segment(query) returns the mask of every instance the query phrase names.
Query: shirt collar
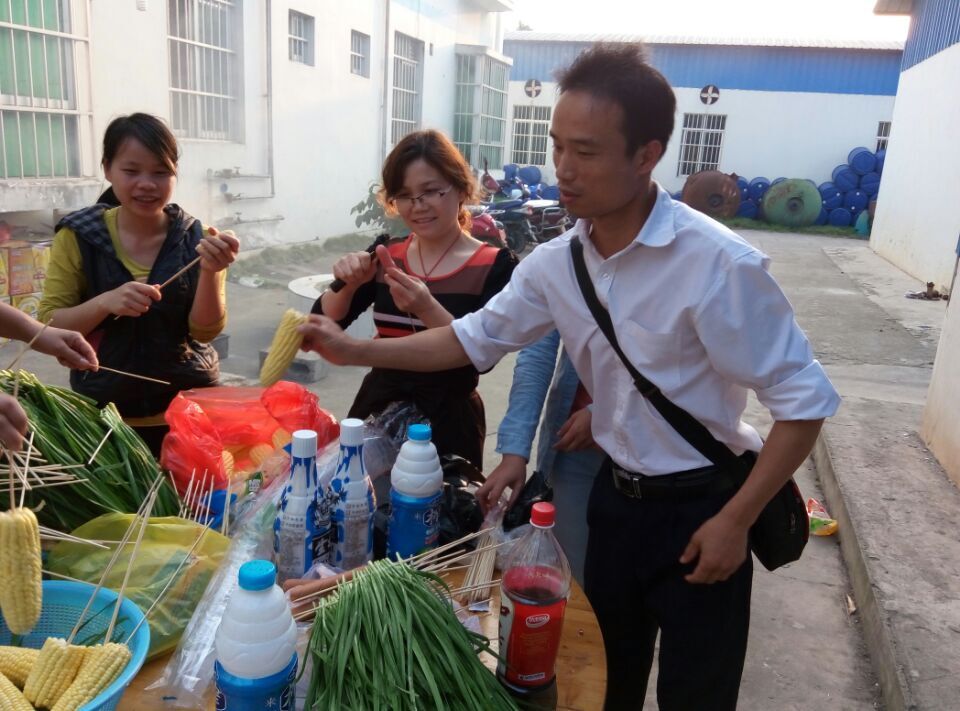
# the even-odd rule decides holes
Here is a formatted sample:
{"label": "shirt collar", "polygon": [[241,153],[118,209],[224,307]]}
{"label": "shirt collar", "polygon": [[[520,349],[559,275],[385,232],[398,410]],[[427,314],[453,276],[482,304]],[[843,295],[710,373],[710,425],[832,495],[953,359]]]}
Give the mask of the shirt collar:
{"label": "shirt collar", "polygon": [[[670,193],[654,181],[657,191],[655,203],[642,228],[634,239],[632,244],[638,244],[650,247],[662,247],[671,243],[676,238],[673,213],[673,200]],[[589,238],[592,222],[587,219],[580,219],[577,223],[578,233],[584,237]]]}

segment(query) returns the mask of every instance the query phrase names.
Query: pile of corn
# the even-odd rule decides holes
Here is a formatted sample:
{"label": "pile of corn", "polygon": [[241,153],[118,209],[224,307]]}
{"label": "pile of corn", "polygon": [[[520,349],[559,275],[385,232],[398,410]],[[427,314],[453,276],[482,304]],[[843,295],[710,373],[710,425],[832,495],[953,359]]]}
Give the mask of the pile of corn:
{"label": "pile of corn", "polygon": [[35,708],[43,708],[52,711],[74,711],[95,698],[119,676],[130,660],[131,653],[125,644],[113,643],[88,647],[73,645],[60,638],[47,638],[41,650],[13,647],[0,647],[0,708],[4,711],[31,711]]}
{"label": "pile of corn", "polygon": [[0,512],[0,582],[0,610],[8,628],[13,634],[22,635],[28,633],[39,620],[42,604],[42,566],[39,529],[37,518],[29,508],[20,507]]}
{"label": "pile of corn", "polygon": [[260,375],[261,385],[267,387],[279,381],[293,361],[304,337],[295,330],[307,320],[306,316],[294,309],[287,309],[283,315],[276,331],[267,355],[261,368]]}

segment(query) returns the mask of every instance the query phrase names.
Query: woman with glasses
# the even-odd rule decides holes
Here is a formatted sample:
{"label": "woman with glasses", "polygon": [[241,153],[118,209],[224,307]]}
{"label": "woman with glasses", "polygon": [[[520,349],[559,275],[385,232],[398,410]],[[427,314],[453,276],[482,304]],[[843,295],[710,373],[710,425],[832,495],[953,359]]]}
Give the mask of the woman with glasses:
{"label": "woman with glasses", "polygon": [[[478,309],[507,284],[517,261],[511,250],[487,245],[469,235],[470,217],[465,205],[476,200],[476,182],[470,167],[449,139],[434,129],[410,133],[399,142],[384,162],[379,198],[389,214],[398,214],[412,232],[407,238],[392,239],[374,253],[354,252],[342,257],[333,267],[333,275],[346,284],[340,292],[327,291],[314,303],[313,312],[327,315],[346,327],[371,306],[378,338],[396,338],[443,325]],[[440,454],[458,454],[482,469],[485,420],[483,403],[476,389],[479,373],[472,365],[435,373],[375,368],[365,377],[348,416],[362,418],[379,413],[393,401],[412,401],[431,421],[434,442]],[[384,265],[396,266],[403,274],[385,275]]]}

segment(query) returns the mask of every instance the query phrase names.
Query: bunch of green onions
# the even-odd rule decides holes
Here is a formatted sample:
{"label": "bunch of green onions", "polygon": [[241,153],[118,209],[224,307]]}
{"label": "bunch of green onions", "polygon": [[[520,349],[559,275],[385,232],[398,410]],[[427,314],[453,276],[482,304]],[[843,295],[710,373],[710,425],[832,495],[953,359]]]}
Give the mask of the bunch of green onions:
{"label": "bunch of green onions", "polygon": [[313,667],[305,708],[315,711],[338,709],[359,711],[437,709],[494,711],[518,708],[515,702],[477,656],[481,651],[495,655],[487,638],[464,628],[451,606],[449,587],[436,575],[416,569],[405,563],[382,559],[357,572],[349,582],[341,584],[335,593],[319,602],[308,650]]}
{"label": "bunch of green onions", "polygon": [[[147,445],[122,419],[113,404],[100,410],[91,399],[66,389],[42,384],[33,374],[20,370],[18,400],[26,413],[33,436],[33,448],[48,462],[70,467],[67,471],[81,481],[67,486],[36,488],[26,497],[30,507],[46,504],[36,512],[41,524],[64,531],[69,531],[106,512],[130,513],[138,510],[160,470]],[[176,515],[179,509],[178,497],[169,482],[164,481],[159,490],[153,510],[155,516]],[[16,375],[3,369],[0,373],[0,391],[13,394]]]}

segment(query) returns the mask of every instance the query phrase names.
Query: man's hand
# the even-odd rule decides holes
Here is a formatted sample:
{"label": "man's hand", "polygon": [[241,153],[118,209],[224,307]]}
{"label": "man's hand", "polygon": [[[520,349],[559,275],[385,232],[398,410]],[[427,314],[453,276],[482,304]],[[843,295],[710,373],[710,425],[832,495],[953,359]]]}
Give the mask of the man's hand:
{"label": "man's hand", "polygon": [[117,316],[139,317],[148,311],[153,302],[161,299],[162,295],[158,287],[154,285],[149,285],[134,281],[130,281],[113,290],[105,292],[98,297],[106,310]]}
{"label": "man's hand", "polygon": [[304,324],[298,327],[297,331],[305,336],[301,345],[301,350],[308,351],[314,351],[330,362],[337,365],[347,365],[352,363],[349,357],[352,349],[359,341],[347,335],[333,320],[321,315],[312,314]]}
{"label": "man's hand", "polygon": [[558,431],[558,439],[554,446],[557,451],[567,452],[583,450],[595,446],[591,429],[592,412],[587,406],[571,414],[571,415]]}
{"label": "man's hand", "polygon": [[197,246],[197,253],[202,258],[200,264],[202,270],[214,273],[221,271],[233,263],[239,250],[240,243],[232,231],[226,231],[220,232],[212,226],[207,228],[207,233]]}
{"label": "man's hand", "polygon": [[27,429],[28,422],[26,414],[16,399],[6,394],[0,394],[0,445],[11,450],[19,450],[22,446],[23,436]]}
{"label": "man's hand", "polygon": [[696,568],[692,572],[684,577],[690,583],[710,584],[727,579],[740,568],[748,554],[747,540],[749,528],[738,523],[722,511],[704,522],[691,538],[679,560],[682,565],[697,560]]}
{"label": "man's hand", "polygon": [[504,454],[500,464],[486,477],[486,481],[475,493],[476,498],[484,514],[496,505],[505,489],[509,486],[512,491],[507,505],[508,509],[515,503],[525,483],[527,462],[522,456],[511,454]]}
{"label": "man's hand", "polygon": [[95,370],[98,365],[98,360],[95,351],[81,334],[77,332],[53,327],[47,327],[32,345],[33,350],[55,357],[62,366],[79,370]]}

